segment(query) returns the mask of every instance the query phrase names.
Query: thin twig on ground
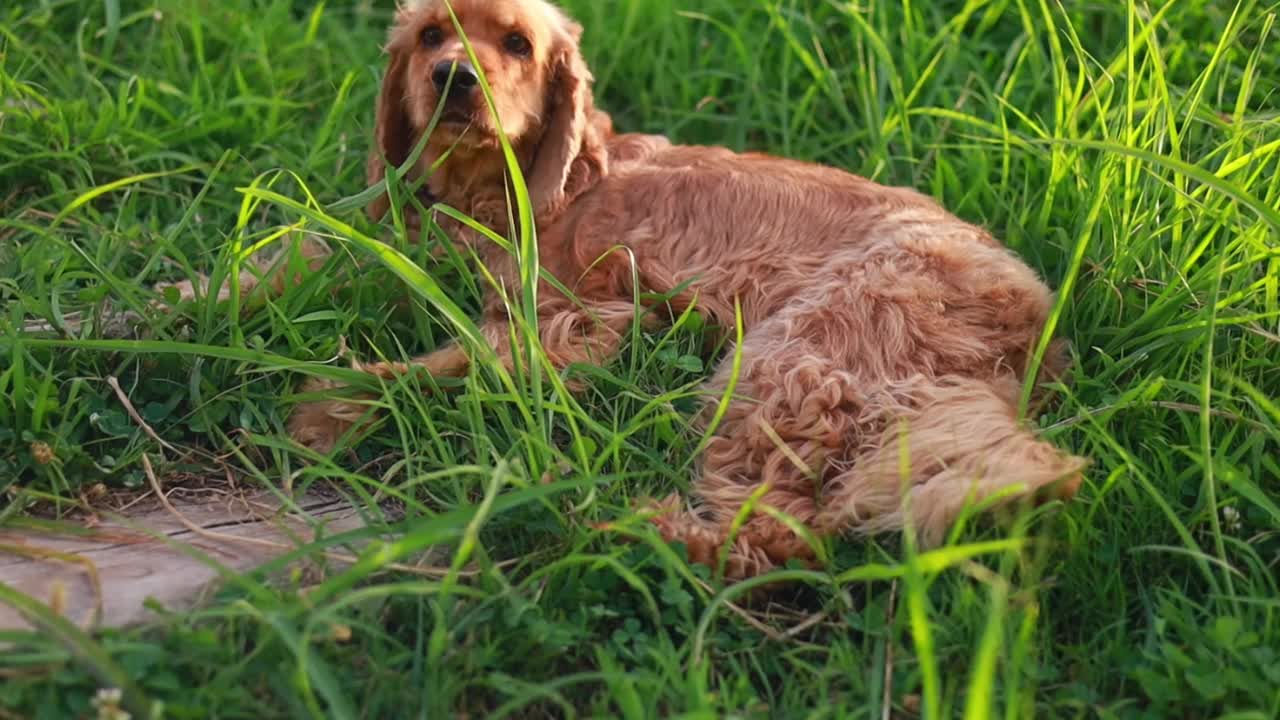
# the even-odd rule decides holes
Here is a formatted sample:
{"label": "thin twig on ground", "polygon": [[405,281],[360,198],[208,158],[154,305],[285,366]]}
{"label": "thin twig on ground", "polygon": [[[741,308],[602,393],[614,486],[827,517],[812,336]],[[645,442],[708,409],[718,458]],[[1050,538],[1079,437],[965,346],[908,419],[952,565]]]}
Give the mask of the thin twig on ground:
{"label": "thin twig on ground", "polygon": [[145,434],[163,447],[175,453],[180,454],[177,448],[161,438],[147,422],[143,419],[121,387],[118,380],[115,376],[107,376],[106,381],[129,415]]}

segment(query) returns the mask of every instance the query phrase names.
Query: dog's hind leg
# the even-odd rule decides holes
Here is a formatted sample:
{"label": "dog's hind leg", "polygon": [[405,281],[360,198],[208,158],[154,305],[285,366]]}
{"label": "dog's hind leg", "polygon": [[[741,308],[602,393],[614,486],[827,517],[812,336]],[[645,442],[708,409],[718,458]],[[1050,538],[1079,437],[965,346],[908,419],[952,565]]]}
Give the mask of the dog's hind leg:
{"label": "dog's hind leg", "polygon": [[[806,341],[787,342],[785,318],[764,322],[746,336],[742,346],[742,367],[728,408],[700,458],[700,476],[693,489],[699,503],[695,512],[684,510],[678,495],[661,502],[653,521],[665,539],[684,542],[692,561],[715,567],[732,534],[733,542],[727,549],[726,576],[734,580],[758,574],[795,558],[805,562],[813,557],[813,550],[779,515],[822,534],[814,524],[820,510],[816,496],[829,454],[838,451],[853,429],[848,425],[856,415],[861,398],[854,377],[820,354],[820,348]],[[726,361],[708,384],[709,410],[731,384],[731,362]],[[753,508],[739,527],[733,527],[739,514],[750,503]]]}
{"label": "dog's hind leg", "polygon": [[678,496],[668,497],[654,521],[665,539],[685,542],[691,560],[715,567],[739,513],[750,501],[756,503],[728,549],[726,576],[735,579],[762,573],[791,559],[811,560],[813,550],[767,507],[791,517],[818,538],[848,532],[866,534],[902,530],[906,525],[903,488],[909,488],[911,524],[923,548],[937,544],[968,505],[1002,494],[1001,503],[1027,497],[1072,497],[1080,483],[1085,460],[1062,452],[1017,422],[1013,402],[989,381],[960,378],[913,379],[875,393],[860,389],[853,376],[808,353],[793,357],[775,356],[744,371],[740,388],[756,400],[734,400],[702,457],[702,473],[693,490],[701,504],[692,512],[680,508]]}
{"label": "dog's hind leg", "polygon": [[[822,508],[814,524],[832,532],[848,531],[865,534],[905,529],[908,522],[923,548],[939,544],[968,504],[993,499],[997,505],[1022,498],[1071,498],[1079,487],[1085,460],[1065,453],[1037,436],[1017,421],[1014,402],[989,381],[945,376],[938,379],[917,378],[887,394],[886,424],[878,438],[859,449],[842,472],[831,477],[824,486]],[[909,488],[909,503],[905,503],[903,490]]]}
{"label": "dog's hind leg", "polygon": [[[902,527],[902,487],[911,487],[915,522],[925,540],[936,541],[961,512],[972,489],[979,500],[1005,488],[1029,495],[1055,484],[1069,492],[1078,482],[1083,461],[1060,452],[1019,425],[1015,417],[1022,357],[1040,336],[1048,293],[1029,273],[1014,273],[998,282],[967,276],[933,256],[895,255],[886,262],[866,261],[840,268],[816,281],[788,305],[755,325],[744,339],[736,396],[702,457],[702,474],[692,490],[702,504],[697,512],[675,512],[654,519],[665,538],[687,542],[693,560],[717,559],[715,547],[736,536],[728,573],[754,574],[793,557],[809,557],[808,545],[771,511],[755,510],[738,530],[734,519],[752,498],[792,517],[819,537],[849,530],[874,532]],[[906,456],[910,469],[903,484],[896,445],[890,442],[903,424],[913,441]],[[713,395],[729,386],[729,361],[709,383]]]}

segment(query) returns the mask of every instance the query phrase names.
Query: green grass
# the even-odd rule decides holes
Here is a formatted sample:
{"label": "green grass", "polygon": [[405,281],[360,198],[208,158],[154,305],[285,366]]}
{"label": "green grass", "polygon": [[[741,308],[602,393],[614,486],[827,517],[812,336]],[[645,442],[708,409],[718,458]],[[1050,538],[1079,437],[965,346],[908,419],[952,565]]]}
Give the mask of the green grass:
{"label": "green grass", "polygon": [[[1078,363],[1059,403],[1040,422],[1054,442],[1095,459],[1079,499],[1006,526],[975,520],[944,551],[919,557],[893,538],[835,543],[827,571],[784,571],[797,582],[763,604],[689,566],[626,513],[632,498],[687,488],[698,436],[687,427],[697,388],[718,347],[694,316],[656,334],[635,334],[613,366],[588,371],[588,392],[567,397],[560,383],[480,369],[449,397],[423,397],[415,377],[383,387],[384,422],[348,456],[308,463],[281,429],[306,374],[334,374],[339,336],[362,358],[420,353],[457,336],[486,281],[459,257],[432,259],[428,244],[392,243],[426,273],[410,280],[349,242],[318,276],[249,312],[203,300],[157,313],[146,288],[159,281],[233,272],[239,251],[315,214],[261,192],[316,207],[364,235],[392,239],[342,199],[360,193],[390,2],[321,5],[280,0],[169,0],[126,8],[115,0],[21,0],[0,10],[0,487],[0,524],[19,524],[36,501],[68,507],[89,486],[140,487],[144,452],[161,473],[221,474],[221,457],[248,483],[279,485],[333,480],[357,498],[397,501],[405,516],[362,533],[387,535],[351,570],[334,569],[308,591],[246,577],[207,607],[132,632],[0,634],[0,717],[86,717],[97,688],[122,685],[136,718],[161,701],[167,717],[887,717],[886,711],[926,717],[1280,717],[1280,57],[1273,2],[975,0],[573,0],[601,102],[621,128],[816,160],[930,193],[962,217],[988,226],[1063,291],[1056,331],[1072,340]],[[451,573],[437,579],[378,572],[387,562],[439,544]],[[106,309],[141,313],[140,340],[103,340]],[[106,381],[113,376],[163,440],[185,451],[167,452],[131,421]],[[613,520],[638,543],[591,528]],[[39,321],[67,332],[22,332]]]}

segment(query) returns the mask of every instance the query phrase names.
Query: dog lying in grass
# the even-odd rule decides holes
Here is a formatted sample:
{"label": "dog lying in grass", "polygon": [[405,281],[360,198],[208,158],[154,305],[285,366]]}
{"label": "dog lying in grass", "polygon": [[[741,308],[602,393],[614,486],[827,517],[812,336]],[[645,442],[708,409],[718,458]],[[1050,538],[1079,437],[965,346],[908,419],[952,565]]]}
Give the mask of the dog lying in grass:
{"label": "dog lying in grass", "polygon": [[[815,552],[778,514],[807,527],[813,536],[900,530],[909,523],[922,545],[939,543],[967,503],[992,497],[1072,497],[1085,462],[1035,437],[1016,417],[1020,394],[1050,311],[1051,292],[1032,270],[983,230],[959,219],[914,190],[884,186],[830,167],[719,148],[676,145],[657,135],[614,134],[608,116],[594,108],[590,73],[577,46],[582,28],[545,0],[452,0],[421,0],[400,10],[390,33],[369,170],[371,183],[383,178],[386,164],[405,164],[439,111],[413,172],[433,197],[503,234],[509,230],[511,186],[499,133],[505,132],[527,183],[543,269],[574,297],[543,281],[537,310],[540,341],[553,366],[609,362],[636,316],[636,291],[669,297],[647,316],[694,308],[725,328],[744,327],[738,373],[726,358],[705,385],[710,410],[731,389],[730,400],[700,458],[694,508],[675,495],[655,504],[654,521],[666,540],[685,542],[692,560],[712,565],[727,544],[726,577],[747,577]],[[365,404],[328,398],[298,406],[289,423],[299,442],[325,452],[365,414]],[[519,296],[520,274],[512,255],[469,228],[444,218],[455,242],[469,243],[509,295]],[[470,355],[456,343],[406,363],[359,364],[358,369],[387,378],[419,366],[439,377],[465,375]],[[507,303],[493,291],[479,327],[504,365],[513,367]],[[1054,342],[1041,363],[1051,376],[1064,370],[1065,354]],[[370,208],[377,218],[390,209],[385,195]],[[470,54],[455,28],[455,16],[474,52]],[[481,71],[491,91],[492,107],[483,93]],[[734,520],[752,502],[744,523]]]}

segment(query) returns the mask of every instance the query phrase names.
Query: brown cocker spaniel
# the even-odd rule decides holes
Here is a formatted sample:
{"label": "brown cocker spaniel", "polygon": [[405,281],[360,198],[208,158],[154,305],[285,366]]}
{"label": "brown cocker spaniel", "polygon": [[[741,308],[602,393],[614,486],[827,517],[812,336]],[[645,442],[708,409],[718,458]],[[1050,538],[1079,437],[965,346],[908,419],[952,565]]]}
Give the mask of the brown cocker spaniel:
{"label": "brown cocker spaniel", "polygon": [[[763,505],[789,515],[817,535],[901,530],[909,518],[922,544],[938,543],[967,503],[996,495],[1069,498],[1076,492],[1085,462],[1039,439],[1015,417],[1024,374],[1051,307],[1051,293],[1035,273],[982,229],[962,221],[914,190],[883,186],[834,168],[714,147],[679,146],[657,135],[614,134],[608,115],[594,108],[590,74],[577,47],[582,28],[545,0],[452,0],[453,9],[492,90],[496,119],[489,111],[473,66],[443,0],[423,0],[400,10],[389,37],[389,60],[377,108],[376,145],[368,167],[371,183],[383,178],[384,163],[404,164],[441,102],[440,122],[417,163],[419,178],[448,151],[426,182],[428,195],[503,233],[508,229],[509,180],[498,137],[499,124],[513,145],[531,194],[542,266],[580,300],[576,303],[545,283],[539,290],[539,337],[554,365],[608,362],[636,317],[635,292],[675,295],[654,312],[695,308],[723,327],[734,328],[736,306],[744,324],[740,370],[733,398],[700,459],[694,510],[674,496],[658,504],[654,521],[666,539],[686,542],[692,560],[712,565],[728,542],[727,577],[750,576],[814,551]],[[325,400],[299,406],[290,420],[295,439],[326,451],[366,412],[367,404]],[[455,241],[469,243],[508,292],[515,294],[521,278],[510,254],[457,223],[446,225]],[[500,359],[512,365],[507,309],[495,293],[488,300],[481,328]],[[463,348],[454,344],[413,361],[438,376],[460,376],[470,361]],[[710,407],[724,394],[733,374],[726,359],[706,384]],[[357,365],[382,377],[409,370],[403,363]],[[1051,374],[1063,370],[1066,358],[1055,344],[1044,365]],[[732,534],[734,517],[759,490],[751,516]],[[388,210],[385,196],[371,210],[379,218]]]}

